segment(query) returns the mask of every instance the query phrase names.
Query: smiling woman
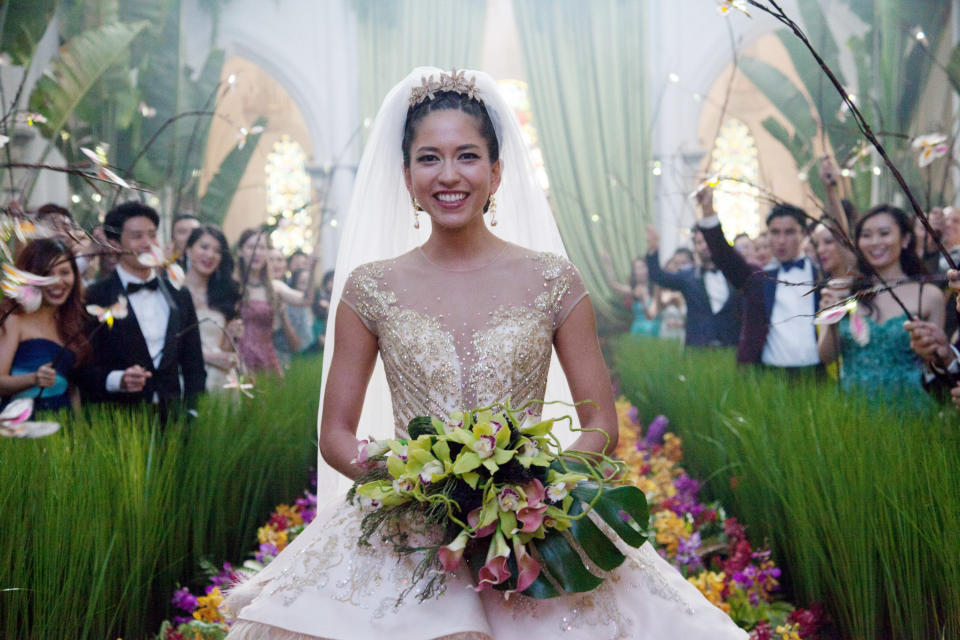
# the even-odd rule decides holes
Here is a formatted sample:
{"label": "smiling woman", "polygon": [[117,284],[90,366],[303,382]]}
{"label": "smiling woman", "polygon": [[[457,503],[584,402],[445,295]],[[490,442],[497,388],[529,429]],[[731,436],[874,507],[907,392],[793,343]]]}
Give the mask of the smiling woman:
{"label": "smiling woman", "polygon": [[[56,278],[55,282],[42,288],[38,307],[29,309],[8,299],[0,316],[6,318],[0,329],[0,394],[5,402],[15,398],[39,398],[34,405],[36,410],[55,409],[79,404],[79,398],[68,380],[74,365],[87,354],[88,346],[83,338],[75,339],[80,334],[87,316],[83,309],[80,290],[81,282],[73,255],[63,241],[55,239],[34,239],[22,249],[17,258],[16,268],[38,275]],[[69,341],[67,348],[62,347]]]}

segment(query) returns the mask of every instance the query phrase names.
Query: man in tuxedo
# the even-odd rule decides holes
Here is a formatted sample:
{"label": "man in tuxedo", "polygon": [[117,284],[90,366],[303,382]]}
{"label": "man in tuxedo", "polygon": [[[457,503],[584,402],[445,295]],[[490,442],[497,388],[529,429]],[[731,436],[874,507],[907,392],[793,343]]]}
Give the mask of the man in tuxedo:
{"label": "man in tuxedo", "polygon": [[678,291],[683,295],[687,308],[685,342],[686,346],[736,346],[740,332],[742,307],[740,294],[714,265],[710,251],[699,229],[694,229],[694,248],[700,264],[693,268],[682,269],[674,273],[662,269],[659,262],[659,236],[654,228],[650,227],[647,231],[647,242],[648,252],[645,258],[651,280],[658,285]]}
{"label": "man in tuxedo", "polygon": [[808,295],[819,275],[811,260],[801,254],[801,247],[806,217],[802,210],[787,204],[777,204],[767,216],[766,222],[772,254],[780,262],[778,267],[767,270],[747,262],[726,240],[712,204],[712,189],[706,187],[698,196],[702,216],[698,226],[716,264],[730,283],[743,292],[743,319],[737,355],[738,362],[758,364],[791,372],[822,371],[813,320],[819,304],[819,292]]}
{"label": "man in tuxedo", "polygon": [[83,389],[91,399],[129,404],[143,402],[158,404],[162,422],[171,408],[183,407],[195,415],[197,395],[205,388],[205,374],[197,317],[190,293],[187,289],[176,290],[165,278],[157,276],[153,268],[141,264],[137,258],[157,243],[158,215],[154,209],[137,202],[126,202],[109,211],[104,221],[104,230],[108,240],[119,252],[119,261],[113,273],[89,287],[86,302],[106,307],[115,303],[120,295],[127,296],[129,311],[127,317],[115,321],[112,328],[99,328],[92,336],[94,362],[86,373]]}

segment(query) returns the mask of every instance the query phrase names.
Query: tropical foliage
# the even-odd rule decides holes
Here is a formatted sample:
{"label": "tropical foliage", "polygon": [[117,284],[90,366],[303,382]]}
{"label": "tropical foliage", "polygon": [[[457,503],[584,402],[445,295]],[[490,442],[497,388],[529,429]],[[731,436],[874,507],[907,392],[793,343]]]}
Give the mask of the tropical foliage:
{"label": "tropical foliage", "polygon": [[[183,25],[183,0],[137,0],[125,2],[94,0],[18,0],[4,4],[1,52],[6,53],[14,63],[25,68],[33,64],[38,42],[47,30],[54,30],[61,47],[30,93],[26,109],[43,117],[36,123],[46,142],[38,162],[43,163],[56,148],[70,167],[82,167],[89,163],[81,148],[96,149],[123,179],[155,192],[161,210],[176,212],[183,208],[198,209],[201,217],[220,223],[259,136],[251,136],[245,149],[237,149],[227,157],[214,179],[218,195],[200,203],[198,177],[204,159],[210,120],[214,115],[218,98],[233,85],[221,86],[224,51],[214,48],[199,71],[187,65]],[[118,197],[116,187],[74,172],[69,174],[74,214],[87,226]],[[36,171],[28,176],[22,198],[28,201],[39,175]],[[238,129],[252,123],[234,123]],[[3,120],[8,130],[12,119]]]}
{"label": "tropical foliage", "polygon": [[[943,84],[945,68],[935,57],[944,37],[948,37],[952,4],[935,0],[842,0],[863,23],[863,31],[839,44],[826,17],[831,5],[825,0],[798,0],[797,5],[809,40],[845,87],[874,130],[882,133],[882,143],[911,184],[926,186],[926,200],[936,203],[944,197],[946,180],[933,180],[946,174],[945,167],[936,167],[938,173],[918,168],[910,143],[912,138],[929,132],[918,128],[918,111],[922,96],[932,82]],[[778,108],[780,116],[767,118],[762,126],[787,149],[817,195],[824,198],[823,187],[817,178],[818,156],[825,148],[846,165],[855,203],[862,208],[877,200],[890,201],[899,188],[887,172],[874,173],[870,152],[835,88],[799,39],[787,29],[777,32],[801,81],[799,85],[769,63],[755,58],[742,59],[739,68]],[[954,51],[949,76],[955,88],[960,87],[960,49]],[[952,118],[941,126],[950,134]],[[856,75],[851,76],[843,70],[852,67]]]}

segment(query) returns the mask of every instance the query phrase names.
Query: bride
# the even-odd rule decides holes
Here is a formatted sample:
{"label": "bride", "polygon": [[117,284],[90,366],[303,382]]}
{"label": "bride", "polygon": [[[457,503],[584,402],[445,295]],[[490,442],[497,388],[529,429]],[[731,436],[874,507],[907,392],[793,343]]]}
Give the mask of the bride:
{"label": "bride", "polygon": [[[571,447],[596,452],[616,444],[617,422],[609,379],[597,342],[593,311],[579,274],[567,259],[544,195],[536,185],[517,121],[488,75],[480,72],[441,73],[437,68],[416,69],[386,96],[364,152],[338,258],[331,317],[332,358],[326,358],[319,449],[329,469],[318,474],[318,496],[332,498],[311,524],[270,565],[228,596],[227,607],[238,616],[228,638],[298,640],[307,638],[421,640],[440,638],[471,640],[535,638],[747,638],[745,634],[648,546],[623,549],[629,558],[594,591],[543,600],[491,590],[475,591],[468,570],[451,574],[441,595],[418,602],[415,592],[397,604],[419,558],[394,554],[386,544],[359,547],[361,509],[344,501],[342,490],[363,471],[355,462],[359,433],[377,438],[406,437],[405,426],[416,415],[446,416],[455,409],[484,406],[510,397],[515,407],[531,399],[593,399],[576,410],[581,425],[601,432],[584,432]],[[554,351],[566,377],[552,374],[547,382]]]}

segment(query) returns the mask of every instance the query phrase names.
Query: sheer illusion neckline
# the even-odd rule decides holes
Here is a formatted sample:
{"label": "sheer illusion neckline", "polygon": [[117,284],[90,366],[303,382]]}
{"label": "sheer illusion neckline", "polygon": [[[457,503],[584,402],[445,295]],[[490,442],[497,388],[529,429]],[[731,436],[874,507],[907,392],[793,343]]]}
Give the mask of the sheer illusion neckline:
{"label": "sheer illusion neckline", "polygon": [[486,262],[476,266],[465,268],[453,268],[442,265],[429,258],[423,250],[422,245],[417,247],[417,252],[428,264],[437,269],[450,272],[468,272],[479,271],[497,263],[510,246],[510,242],[505,242],[502,248],[491,258]]}

